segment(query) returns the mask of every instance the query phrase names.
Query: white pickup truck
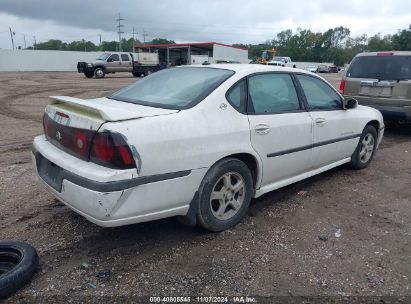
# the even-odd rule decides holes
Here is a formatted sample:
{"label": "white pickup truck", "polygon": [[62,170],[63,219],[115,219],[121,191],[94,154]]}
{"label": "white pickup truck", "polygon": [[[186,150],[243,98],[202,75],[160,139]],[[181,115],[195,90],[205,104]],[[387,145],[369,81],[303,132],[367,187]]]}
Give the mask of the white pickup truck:
{"label": "white pickup truck", "polygon": [[291,67],[295,68],[296,66],[292,61],[290,57],[285,57],[275,56],[272,60],[267,63],[269,65],[287,67]]}

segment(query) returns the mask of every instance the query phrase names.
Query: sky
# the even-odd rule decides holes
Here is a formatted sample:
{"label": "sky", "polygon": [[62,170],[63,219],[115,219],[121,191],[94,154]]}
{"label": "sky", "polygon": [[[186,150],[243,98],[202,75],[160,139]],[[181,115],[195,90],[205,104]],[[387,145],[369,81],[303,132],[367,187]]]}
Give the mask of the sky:
{"label": "sky", "polygon": [[261,43],[275,38],[277,33],[283,30],[300,28],[309,29],[315,32],[323,32],[331,28],[342,26],[350,28],[352,38],[366,33],[369,37],[375,34],[394,34],[400,29],[408,28],[411,23],[411,0],[405,0],[292,0],[283,1],[269,0],[160,0],[154,1],[139,0],[0,0],[0,48],[12,48],[9,27],[15,32],[15,45],[24,47],[24,36],[27,46],[33,45],[35,38],[37,43],[53,39],[68,41],[86,39],[98,44],[100,34],[103,40],[118,40],[116,22],[119,12],[124,20],[122,29],[124,38],[132,38],[133,26],[138,40],[143,41],[143,33],[147,33],[146,40],[165,38],[181,42],[214,41],[224,43]]}

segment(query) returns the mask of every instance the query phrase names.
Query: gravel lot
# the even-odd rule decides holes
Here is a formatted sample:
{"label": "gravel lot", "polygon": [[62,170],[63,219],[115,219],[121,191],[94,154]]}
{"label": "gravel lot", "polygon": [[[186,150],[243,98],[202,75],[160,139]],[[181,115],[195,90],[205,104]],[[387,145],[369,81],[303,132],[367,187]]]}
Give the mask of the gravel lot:
{"label": "gravel lot", "polygon": [[[40,258],[40,269],[30,284],[13,296],[11,301],[34,296],[47,297],[52,295],[65,297],[112,295],[134,296],[171,295],[200,295],[325,296],[347,295],[358,296],[411,296],[411,126],[387,125],[385,138],[370,167],[360,172],[341,167],[266,195],[253,201],[247,217],[237,227],[222,233],[208,233],[200,229],[182,226],[174,218],[116,228],[101,228],[85,220],[54,199],[38,184],[31,165],[30,146],[34,136],[42,133],[42,112],[50,95],[67,95],[85,98],[100,97],[137,79],[127,75],[111,76],[101,80],[87,79],[78,73],[29,72],[25,73],[0,73],[0,239],[15,239],[31,243],[37,248]],[[339,75],[324,75],[336,86],[339,81]],[[296,195],[300,191],[306,191],[306,195]]]}

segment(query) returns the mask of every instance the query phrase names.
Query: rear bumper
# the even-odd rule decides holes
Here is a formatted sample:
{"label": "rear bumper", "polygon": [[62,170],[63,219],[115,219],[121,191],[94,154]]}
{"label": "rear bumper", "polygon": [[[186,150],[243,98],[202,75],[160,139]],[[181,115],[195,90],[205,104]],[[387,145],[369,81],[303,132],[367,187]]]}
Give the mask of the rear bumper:
{"label": "rear bumper", "polygon": [[405,105],[405,100],[393,100],[391,99],[377,100],[374,98],[362,96],[345,95],[345,97],[352,98],[352,97],[358,100],[359,104],[362,105],[372,107],[380,111],[385,119],[404,120],[411,120],[411,105]]}
{"label": "rear bumper", "polygon": [[[33,141],[32,158],[34,167],[39,179],[50,193],[70,208],[98,226],[109,227],[125,225],[179,215],[186,215],[189,208],[189,204],[194,196],[205,173],[205,169],[150,176],[137,176],[131,172],[120,172],[129,170],[116,170],[102,167],[76,158],[58,149],[46,141],[43,136],[39,136]],[[47,176],[55,173],[44,173],[44,166],[41,161],[52,162],[53,166],[61,169],[60,177]],[[74,170],[88,165],[88,177],[80,170]],[[94,174],[94,178],[90,177]]]}

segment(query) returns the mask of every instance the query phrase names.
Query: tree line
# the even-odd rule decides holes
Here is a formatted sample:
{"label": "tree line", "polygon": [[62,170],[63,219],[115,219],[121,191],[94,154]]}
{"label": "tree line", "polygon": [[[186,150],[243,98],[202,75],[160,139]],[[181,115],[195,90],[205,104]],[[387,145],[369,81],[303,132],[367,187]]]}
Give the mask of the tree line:
{"label": "tree line", "polygon": [[[27,48],[29,49],[44,50],[51,50],[74,51],[83,51],[87,52],[96,51],[118,51],[119,45],[118,41],[102,41],[100,45],[97,45],[90,41],[85,40],[73,41],[68,43],[61,40],[56,39],[52,39],[45,42],[38,43],[32,47]],[[142,42],[137,39],[127,39],[123,38],[121,44],[122,51],[127,52],[132,52],[133,48],[133,44],[142,44]],[[175,44],[175,41],[162,38],[156,38],[148,42],[150,44],[162,44],[166,43],[171,44]]]}
{"label": "tree line", "polygon": [[[254,59],[260,57],[263,50],[271,49],[275,48],[277,56],[289,56],[294,61],[331,62],[338,66],[341,66],[348,62],[358,53],[365,51],[379,51],[388,50],[411,51],[411,31],[406,29],[398,31],[396,34],[383,36],[379,33],[373,36],[369,37],[365,34],[355,37],[350,37],[350,29],[345,27],[340,26],[323,32],[313,32],[308,29],[299,28],[295,32],[290,29],[279,32],[274,39],[268,40],[264,43],[258,44],[246,44],[238,43],[233,45],[249,49],[249,58]],[[90,41],[83,40],[67,43],[60,40],[49,40],[49,41],[36,44],[34,48],[40,50],[94,51],[118,51],[118,41],[104,41],[97,45]],[[133,42],[140,45],[142,41],[122,38],[122,50],[131,52],[133,49]],[[174,44],[175,41],[162,38],[157,38],[147,42],[151,44]]]}
{"label": "tree line", "polygon": [[411,30],[399,30],[396,34],[383,36],[379,33],[370,37],[364,34],[357,37],[351,37],[349,28],[340,26],[323,32],[313,32],[308,29],[298,29],[294,32],[290,29],[282,31],[273,39],[261,44],[236,44],[234,45],[249,49],[249,58],[254,59],[260,57],[263,50],[276,49],[276,55],[291,57],[293,61],[331,62],[338,66],[342,66],[346,63],[349,63],[356,54],[365,51],[382,51],[386,50],[411,51]]}

